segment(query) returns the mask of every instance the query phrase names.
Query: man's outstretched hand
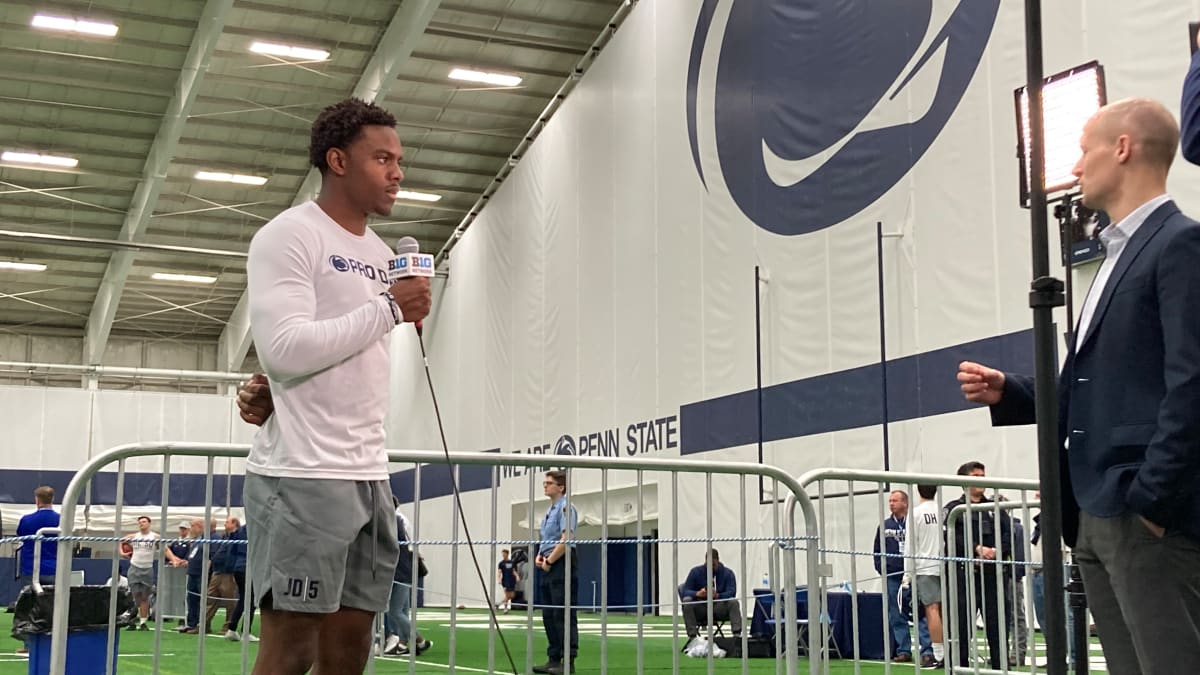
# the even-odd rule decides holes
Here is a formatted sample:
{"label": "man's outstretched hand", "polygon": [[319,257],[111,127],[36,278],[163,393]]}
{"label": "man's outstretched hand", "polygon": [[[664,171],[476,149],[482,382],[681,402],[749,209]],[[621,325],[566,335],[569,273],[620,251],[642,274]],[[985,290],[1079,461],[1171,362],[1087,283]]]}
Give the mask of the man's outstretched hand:
{"label": "man's outstretched hand", "polygon": [[970,402],[988,405],[994,405],[1000,402],[1003,395],[1005,380],[1005,373],[983,365],[968,361],[964,361],[959,364],[957,379],[964,396]]}
{"label": "man's outstretched hand", "polygon": [[273,401],[268,380],[262,373],[255,373],[248,381],[242,384],[238,391],[237,402],[241,418],[248,423],[260,426],[270,417],[274,410]]}

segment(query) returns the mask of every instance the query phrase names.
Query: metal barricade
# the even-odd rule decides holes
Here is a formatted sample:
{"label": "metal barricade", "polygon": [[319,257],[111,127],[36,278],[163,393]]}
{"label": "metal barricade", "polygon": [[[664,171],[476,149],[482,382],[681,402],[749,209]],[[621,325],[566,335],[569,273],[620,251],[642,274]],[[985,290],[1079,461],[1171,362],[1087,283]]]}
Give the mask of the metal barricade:
{"label": "metal barricade", "polygon": [[[966,591],[953,594],[949,614],[957,626],[959,612],[965,612],[973,629],[977,613],[982,614],[986,625],[990,618],[987,611],[988,600],[994,600],[993,610],[1003,608],[998,626],[997,646],[1004,650],[999,659],[1001,668],[981,668],[977,638],[968,645],[970,664],[952,663],[953,673],[1007,673],[1024,666],[1025,656],[1029,656],[1028,672],[1036,673],[1038,669],[1033,634],[1028,621],[1034,615],[1030,573],[1019,573],[1018,568],[1031,566],[1031,543],[1027,529],[1024,537],[1016,537],[1016,526],[1008,512],[1020,510],[1022,523],[1032,523],[1029,509],[1040,507],[1040,502],[1036,500],[995,501],[957,505],[947,513],[945,528],[954,532],[961,520],[965,532],[964,543],[960,550],[957,537],[948,537],[947,558],[953,561],[949,567],[950,584]],[[978,518],[962,518],[968,512],[981,514],[983,518],[1002,523],[1008,518],[1010,535],[996,537],[995,559],[982,561],[975,557],[975,545],[985,546],[983,533],[978,532]],[[995,580],[991,585],[984,583],[989,575]],[[977,598],[984,599],[982,608]],[[1007,651],[1011,642],[1013,652]],[[1018,584],[1017,576],[1024,577]],[[1009,635],[1010,628],[1016,632]]]}
{"label": "metal barricade", "polygon": [[[546,468],[564,469],[572,486],[588,482],[599,490],[587,493],[567,491],[567,506],[593,498],[599,500],[599,535],[589,540],[572,532],[565,556],[570,569],[578,547],[597,546],[600,573],[590,606],[567,587],[564,606],[597,612],[600,620],[587,625],[599,633],[598,654],[586,656],[603,671],[664,669],[666,621],[651,615],[670,610],[671,670],[681,670],[681,600],[675,586],[686,567],[680,557],[680,546],[707,551],[722,543],[736,546],[737,554],[721,558],[742,575],[736,597],[747,620],[740,636],[741,672],[747,673],[751,623],[761,595],[751,595],[750,558],[767,559],[771,610],[778,673],[798,674],[801,664],[799,648],[802,627],[816,625],[821,603],[808,603],[806,617],[797,616],[797,604],[791,601],[799,576],[810,588],[819,577],[816,512],[799,482],[775,467],[751,463],[662,458],[484,453],[444,453],[429,451],[389,451],[389,463],[411,465],[412,513],[411,548],[416,559],[425,551],[438,558],[433,572],[451,572],[442,586],[407,585],[414,628],[427,613],[448,640],[439,663],[450,671],[528,672],[535,659],[534,599],[527,599],[522,623],[500,622],[489,607],[485,663],[457,664],[482,644],[480,612],[464,609],[469,604],[491,606],[491,592],[481,588],[473,575],[457,576],[469,526],[480,555],[483,581],[493,578],[499,546],[532,549],[540,544],[536,482]],[[117,465],[115,519],[120,523],[126,460],[137,457],[162,457],[162,522],[167,522],[173,458],[206,457],[205,493],[204,578],[208,577],[215,458],[245,458],[250,446],[222,444],[149,443],[119,446],[93,458],[74,476],[62,499],[59,560],[69,560],[71,544],[82,539],[116,541],[112,538],[76,536],[76,511],[93,478],[104,468]],[[610,554],[619,546],[632,546],[637,562],[629,568],[637,580],[613,579],[618,584],[633,583],[636,602],[619,608],[610,604]],[[422,485],[443,480],[447,471],[454,473],[454,485],[473,494],[470,517],[460,521],[459,499],[451,499],[449,509],[429,503]],[[647,529],[645,492],[668,486],[671,492],[671,533]],[[417,672],[417,649],[410,649],[407,659],[369,659],[368,672]],[[611,530],[610,494],[636,495],[619,534]],[[703,507],[704,531],[680,532],[680,494],[697,503],[688,510],[693,519]],[[66,631],[52,633],[51,673],[64,672]],[[498,532],[501,488],[513,497],[510,536]],[[746,485],[748,477],[762,477],[778,499],[760,503]],[[159,671],[164,631],[161,612],[156,617],[152,670]],[[823,649],[811,649],[806,666],[811,675],[829,670]],[[64,626],[69,610],[69,593],[55,596],[54,623]],[[422,532],[422,509],[437,508],[438,530],[434,537]],[[702,603],[707,635],[715,633],[714,602],[710,594]],[[524,650],[510,662],[512,627],[524,632]],[[739,504],[736,515],[714,510],[714,494],[734,502]],[[205,641],[202,629],[197,641],[196,673],[205,672]],[[241,640],[241,670],[248,673],[251,660],[249,640]],[[109,645],[115,642],[115,593],[110,610]],[[57,585],[66,587],[70,565],[58,565]],[[569,635],[571,611],[563,611],[563,634]],[[714,672],[714,649],[706,651],[707,671]],[[713,587],[713,568],[705,564],[707,587]],[[485,507],[480,500],[480,490],[491,490]],[[797,570],[796,555],[804,555],[803,569]],[[758,522],[759,535],[750,534],[753,521]],[[117,560],[113,558],[112,575],[117,577]],[[513,492],[526,479],[527,489]],[[202,584],[202,607],[208,597]],[[513,536],[519,527],[528,535]],[[621,639],[636,638],[624,647]],[[658,596],[646,601],[657,587]]]}
{"label": "metal barricade", "polygon": [[[913,506],[914,485],[954,486],[965,491],[971,487],[1014,490],[1021,496],[996,508],[1007,510],[1024,508],[1028,524],[1028,508],[1037,504],[1025,497],[1039,487],[1035,480],[860,470],[820,469],[803,474],[798,480],[814,502],[820,537],[818,571],[808,589],[809,609],[820,608],[809,629],[815,634],[810,642],[855,658],[854,672],[859,674],[865,653],[883,660],[885,673],[921,670],[920,658],[914,656],[911,665],[892,663],[893,623],[900,602],[892,603],[887,589],[900,587],[899,581],[888,574],[886,560],[892,557],[905,557],[906,553],[887,555],[883,524],[889,512],[884,502],[891,491],[899,489]],[[954,579],[948,579],[944,568],[939,580],[946,661],[952,673],[989,673],[987,669],[967,668],[953,661],[960,639],[954,620],[958,618]],[[935,499],[940,519],[946,521],[944,494],[940,490]],[[859,570],[863,562],[879,559],[880,572]],[[938,558],[939,564],[955,565],[956,553],[943,551],[947,554]],[[914,643],[919,630],[909,631],[906,623],[903,629]],[[1011,549],[1012,543],[1004,543],[998,556],[1003,566],[1003,551]],[[913,618],[919,614],[915,597],[911,606]],[[971,623],[970,644],[975,645],[975,630]],[[878,583],[879,595],[866,591]],[[974,532],[969,530],[966,541],[974,541]],[[863,613],[874,615],[878,611],[878,618],[864,618]],[[829,521],[837,519],[839,526],[831,527]],[[835,629],[842,637],[840,642],[834,638]],[[872,542],[878,544],[878,554],[873,551]],[[1028,536],[1023,544],[1028,555]],[[876,529],[863,533],[864,526]],[[996,672],[1010,672],[1006,666]]]}

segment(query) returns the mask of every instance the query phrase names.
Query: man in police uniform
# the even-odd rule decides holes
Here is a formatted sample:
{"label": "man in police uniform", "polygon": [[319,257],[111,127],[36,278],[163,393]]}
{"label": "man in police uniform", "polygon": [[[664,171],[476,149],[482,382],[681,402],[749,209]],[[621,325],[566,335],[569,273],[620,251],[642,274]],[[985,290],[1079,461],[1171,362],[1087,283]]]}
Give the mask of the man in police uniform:
{"label": "man in police uniform", "polygon": [[[539,551],[534,563],[542,570],[538,601],[543,605],[543,622],[549,644],[547,649],[548,663],[533,668],[533,672],[555,675],[575,672],[574,662],[578,651],[578,627],[575,607],[578,596],[577,561],[575,557],[575,545],[570,541],[577,524],[577,510],[566,500],[567,476],[564,470],[547,471],[543,482],[544,494],[553,501],[541,525]],[[569,663],[565,662],[566,652],[564,629],[566,620],[567,589],[570,583],[570,624]],[[567,559],[569,547],[571,560]]]}

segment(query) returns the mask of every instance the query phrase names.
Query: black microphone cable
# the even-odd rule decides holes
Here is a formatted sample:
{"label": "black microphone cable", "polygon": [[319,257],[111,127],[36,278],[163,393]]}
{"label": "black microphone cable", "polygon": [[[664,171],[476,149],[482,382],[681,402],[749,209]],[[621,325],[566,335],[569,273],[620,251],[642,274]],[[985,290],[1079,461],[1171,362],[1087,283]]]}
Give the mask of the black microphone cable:
{"label": "black microphone cable", "polygon": [[[415,322],[414,326],[418,339],[424,368],[434,410],[443,451],[446,458],[450,482],[471,557],[488,609],[491,623],[495,628],[508,661],[513,675],[519,675],[512,653],[499,623],[495,605],[490,601],[491,593],[482,571],[471,535],[453,466],[450,462],[449,452],[439,405],[433,383],[428,359],[424,343],[421,322]],[[418,494],[413,498],[420,498]]]}

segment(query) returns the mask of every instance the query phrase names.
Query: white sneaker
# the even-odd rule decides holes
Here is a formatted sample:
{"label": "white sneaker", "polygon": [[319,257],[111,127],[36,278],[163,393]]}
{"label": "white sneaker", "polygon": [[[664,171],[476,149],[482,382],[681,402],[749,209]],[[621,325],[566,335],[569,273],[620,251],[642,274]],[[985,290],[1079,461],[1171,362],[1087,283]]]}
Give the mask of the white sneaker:
{"label": "white sneaker", "polygon": [[[232,641],[237,642],[242,640],[242,635],[239,633],[232,630],[227,630],[225,634],[225,639]],[[259,642],[259,638],[252,634],[247,634],[247,642]]]}
{"label": "white sneaker", "polygon": [[390,653],[398,647],[400,640],[398,635],[390,635],[385,639],[383,651],[385,653]]}

